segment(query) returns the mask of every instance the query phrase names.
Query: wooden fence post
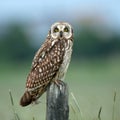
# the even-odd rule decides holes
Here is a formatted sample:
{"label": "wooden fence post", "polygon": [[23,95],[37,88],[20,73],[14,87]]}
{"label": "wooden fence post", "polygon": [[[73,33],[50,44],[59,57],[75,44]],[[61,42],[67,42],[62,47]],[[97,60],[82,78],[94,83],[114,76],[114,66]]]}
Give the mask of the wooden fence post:
{"label": "wooden fence post", "polygon": [[68,97],[68,88],[66,83],[62,82],[62,86],[60,83],[60,86],[59,86],[54,83],[53,83],[48,87],[47,92],[47,107],[46,116],[46,120],[68,120],[69,118],[69,112]]}

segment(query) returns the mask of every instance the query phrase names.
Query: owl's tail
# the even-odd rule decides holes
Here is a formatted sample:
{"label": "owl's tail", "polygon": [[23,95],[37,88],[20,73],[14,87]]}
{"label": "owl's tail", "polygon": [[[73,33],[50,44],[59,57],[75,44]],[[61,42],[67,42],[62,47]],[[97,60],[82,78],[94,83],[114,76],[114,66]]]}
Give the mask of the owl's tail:
{"label": "owl's tail", "polygon": [[22,96],[20,101],[20,105],[24,107],[32,103],[32,97],[28,91],[26,91],[23,96]]}

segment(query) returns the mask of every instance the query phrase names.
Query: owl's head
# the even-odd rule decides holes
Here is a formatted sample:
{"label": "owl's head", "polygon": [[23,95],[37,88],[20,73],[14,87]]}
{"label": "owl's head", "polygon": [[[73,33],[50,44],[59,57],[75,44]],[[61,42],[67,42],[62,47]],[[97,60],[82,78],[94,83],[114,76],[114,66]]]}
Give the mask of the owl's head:
{"label": "owl's head", "polygon": [[50,30],[51,36],[53,39],[64,39],[62,38],[68,39],[72,37],[73,35],[73,30],[70,24],[69,24],[65,22],[57,22],[52,25]]}

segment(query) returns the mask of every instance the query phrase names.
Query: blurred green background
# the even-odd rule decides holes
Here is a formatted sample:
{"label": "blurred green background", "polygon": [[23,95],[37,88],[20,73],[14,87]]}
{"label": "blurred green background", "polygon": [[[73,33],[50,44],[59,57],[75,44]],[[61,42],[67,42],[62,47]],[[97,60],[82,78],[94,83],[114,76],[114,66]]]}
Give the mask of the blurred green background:
{"label": "blurred green background", "polygon": [[[10,100],[9,94],[9,90],[11,90],[15,104],[15,109],[19,116],[21,120],[32,120],[33,116],[37,120],[45,120],[46,104],[45,94],[40,98],[41,104],[34,106],[30,106],[23,108],[19,105],[19,101],[25,89],[25,84],[27,76],[30,70],[32,60],[36,51],[37,51],[45,39],[48,31],[51,25],[52,24],[57,21],[66,21],[73,25],[74,31],[74,44],[72,58],[71,63],[66,76],[65,82],[67,82],[69,86],[69,92],[74,94],[79,105],[81,113],[79,112],[75,104],[71,95],[69,100],[70,106],[70,120],[96,120],[99,109],[102,105],[101,119],[108,120],[119,120],[120,116],[120,15],[119,13],[120,9],[119,4],[120,6],[120,1],[108,1],[110,0],[102,1],[93,0],[91,1],[87,0],[83,1],[75,0],[63,0],[56,2],[55,0],[47,1],[23,1],[19,2],[14,0],[8,1],[0,1],[0,97],[0,120],[13,120],[14,118],[12,107]],[[113,103],[114,93],[116,90],[116,99],[115,104]],[[113,106],[115,107],[114,112],[114,119],[112,119],[113,115]]]}

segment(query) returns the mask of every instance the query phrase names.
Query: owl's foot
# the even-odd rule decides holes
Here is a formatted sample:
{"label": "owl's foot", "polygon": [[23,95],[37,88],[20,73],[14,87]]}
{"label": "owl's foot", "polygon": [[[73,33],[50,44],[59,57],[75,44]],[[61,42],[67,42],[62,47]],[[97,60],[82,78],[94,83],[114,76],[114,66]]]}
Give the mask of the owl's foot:
{"label": "owl's foot", "polygon": [[63,85],[64,87],[64,82],[60,80],[55,80],[54,83],[58,86],[61,91],[62,87]]}
{"label": "owl's foot", "polygon": [[63,81],[59,80],[55,80],[54,83],[58,86],[63,85]]}

